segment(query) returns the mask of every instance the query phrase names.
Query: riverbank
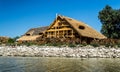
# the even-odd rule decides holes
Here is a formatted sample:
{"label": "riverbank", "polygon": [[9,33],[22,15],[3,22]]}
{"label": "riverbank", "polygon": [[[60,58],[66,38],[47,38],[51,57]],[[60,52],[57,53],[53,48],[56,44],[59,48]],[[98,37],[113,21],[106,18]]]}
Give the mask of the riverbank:
{"label": "riverbank", "polygon": [[36,56],[37,57],[68,57],[83,58],[120,58],[120,48],[108,48],[103,46],[97,47],[88,46],[80,47],[71,48],[67,47],[62,47],[62,48],[50,46],[28,46],[30,47],[24,46],[18,46],[14,47],[6,46],[1,46],[0,49],[0,56],[18,56],[27,57],[25,56],[29,57],[28,56],[32,57]]}

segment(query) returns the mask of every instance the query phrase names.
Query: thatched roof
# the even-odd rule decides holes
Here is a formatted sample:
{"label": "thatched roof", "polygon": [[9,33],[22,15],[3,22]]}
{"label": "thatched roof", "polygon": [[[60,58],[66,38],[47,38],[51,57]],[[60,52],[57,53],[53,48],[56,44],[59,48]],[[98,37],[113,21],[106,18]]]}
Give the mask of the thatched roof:
{"label": "thatched roof", "polygon": [[[47,26],[44,27],[34,28],[29,29],[23,36],[16,40],[19,41],[31,41],[35,40],[40,37],[42,36],[38,33],[42,33],[49,27]],[[28,37],[27,34],[30,34]]]}
{"label": "thatched roof", "polygon": [[4,36],[0,36],[0,39],[5,38],[5,39],[9,39],[11,37]]}
{"label": "thatched roof", "polygon": [[33,41],[40,37],[41,36],[38,35],[34,36],[23,36],[16,40],[19,41]]}
{"label": "thatched roof", "polygon": [[32,28],[27,31],[24,35],[29,34],[31,35],[29,36],[35,35],[39,35],[39,33],[43,33],[43,31],[44,31],[49,27],[47,26],[44,27]]}
{"label": "thatched roof", "polygon": [[[105,36],[98,32],[96,30],[84,23],[71,18],[59,15],[58,15],[56,19],[60,18],[65,21],[68,22],[69,25],[77,32],[79,32],[77,33],[81,36],[93,38],[102,39],[107,38]],[[52,25],[56,20],[50,25],[49,29],[51,27]]]}
{"label": "thatched roof", "polygon": [[1,36],[0,37],[0,43],[4,43],[7,42],[10,38],[9,37]]}
{"label": "thatched roof", "polygon": [[106,38],[105,36],[98,32],[96,30],[84,23],[71,18],[66,17],[62,16],[60,16],[61,18],[66,20],[78,33],[82,36],[88,37],[101,39]]}

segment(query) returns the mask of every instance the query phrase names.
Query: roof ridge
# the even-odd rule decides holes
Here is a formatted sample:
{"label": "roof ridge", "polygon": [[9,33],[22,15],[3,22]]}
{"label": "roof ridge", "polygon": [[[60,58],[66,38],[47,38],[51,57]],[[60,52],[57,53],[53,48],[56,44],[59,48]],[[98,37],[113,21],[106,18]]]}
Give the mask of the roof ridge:
{"label": "roof ridge", "polygon": [[91,27],[91,26],[86,23],[82,21],[80,21],[76,19],[66,16],[63,16],[63,17],[71,19],[76,21],[79,22],[83,23],[88,26]]}

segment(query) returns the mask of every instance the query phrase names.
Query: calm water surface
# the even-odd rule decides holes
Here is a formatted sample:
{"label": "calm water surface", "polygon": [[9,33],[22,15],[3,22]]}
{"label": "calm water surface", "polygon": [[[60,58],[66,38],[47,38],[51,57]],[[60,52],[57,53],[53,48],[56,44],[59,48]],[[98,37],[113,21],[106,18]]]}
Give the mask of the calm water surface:
{"label": "calm water surface", "polygon": [[116,59],[104,58],[97,58],[99,59],[95,58],[84,59],[76,58],[55,58],[51,57],[53,58],[36,57],[0,57],[0,72],[120,72],[120,59]]}

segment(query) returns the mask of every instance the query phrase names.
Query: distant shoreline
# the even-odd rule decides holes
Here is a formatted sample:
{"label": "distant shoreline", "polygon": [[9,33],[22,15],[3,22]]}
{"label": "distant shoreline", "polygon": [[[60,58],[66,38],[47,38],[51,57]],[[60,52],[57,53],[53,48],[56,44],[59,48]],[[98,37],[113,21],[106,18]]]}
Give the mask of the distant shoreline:
{"label": "distant shoreline", "polygon": [[65,57],[80,58],[120,58],[120,48],[108,48],[103,46],[97,47],[88,46],[80,47],[76,47],[72,48],[68,47],[64,47],[60,48],[62,47],[45,46],[28,46],[30,47],[24,46],[18,46],[14,47],[6,46],[0,46],[0,56],[12,56],[27,57]]}

